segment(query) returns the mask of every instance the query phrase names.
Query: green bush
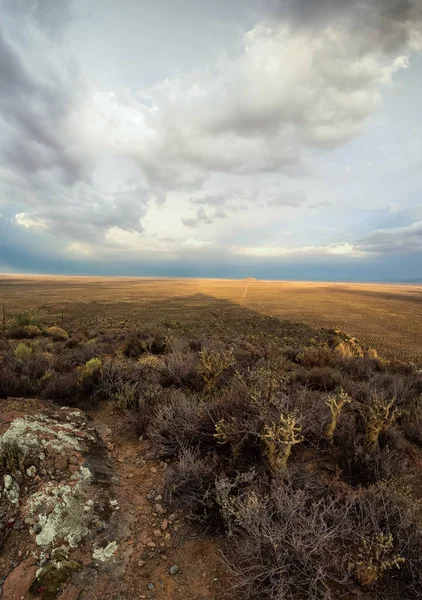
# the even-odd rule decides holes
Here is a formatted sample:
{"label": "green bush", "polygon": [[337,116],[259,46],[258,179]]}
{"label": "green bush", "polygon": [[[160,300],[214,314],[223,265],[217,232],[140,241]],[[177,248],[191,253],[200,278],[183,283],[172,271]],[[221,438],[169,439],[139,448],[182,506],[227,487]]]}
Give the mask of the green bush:
{"label": "green bush", "polygon": [[33,351],[31,347],[23,343],[19,343],[16,348],[15,347],[14,354],[15,358],[22,362],[27,361],[29,360],[32,355]]}

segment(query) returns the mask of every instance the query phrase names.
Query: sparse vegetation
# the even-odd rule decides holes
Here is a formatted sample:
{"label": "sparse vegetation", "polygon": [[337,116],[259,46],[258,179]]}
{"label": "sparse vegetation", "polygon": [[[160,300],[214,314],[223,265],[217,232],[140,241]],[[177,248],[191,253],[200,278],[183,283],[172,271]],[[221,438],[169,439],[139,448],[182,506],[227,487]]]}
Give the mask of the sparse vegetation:
{"label": "sparse vegetation", "polygon": [[[54,324],[19,317],[13,325],[26,335],[0,340],[0,397],[42,397],[60,405],[96,408],[101,402],[110,402],[125,435],[146,438],[156,456],[167,461],[165,496],[168,506],[183,512],[201,528],[227,535],[227,563],[232,572],[236,598],[260,600],[302,599],[333,600],[343,597],[360,597],[370,600],[418,600],[422,583],[422,516],[419,466],[422,459],[422,373],[415,365],[379,357],[375,351],[338,330],[319,330],[265,316],[222,300],[212,301],[195,296],[195,310],[177,298],[153,305],[134,326],[128,325],[122,305],[110,328],[92,321],[67,323],[64,333]],[[18,448],[2,447],[0,455],[0,473],[22,470]],[[83,303],[84,312],[90,312],[90,303]]]}

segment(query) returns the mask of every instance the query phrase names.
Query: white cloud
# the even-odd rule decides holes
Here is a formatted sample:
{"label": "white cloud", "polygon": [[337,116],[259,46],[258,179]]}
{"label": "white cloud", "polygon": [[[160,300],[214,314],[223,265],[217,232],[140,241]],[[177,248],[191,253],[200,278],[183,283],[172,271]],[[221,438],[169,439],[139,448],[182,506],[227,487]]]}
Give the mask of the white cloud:
{"label": "white cloud", "polygon": [[200,248],[209,247],[214,245],[214,241],[198,240],[193,238],[189,238],[183,242],[183,246],[186,246],[194,248]]}
{"label": "white cloud", "polygon": [[67,248],[63,252],[73,255],[75,254],[85,256],[91,256],[95,255],[95,249],[87,244],[73,242],[67,246]]}
{"label": "white cloud", "polygon": [[15,222],[20,225],[28,229],[40,229],[49,230],[49,223],[47,220],[39,218],[35,220],[30,217],[29,213],[22,212],[24,213],[17,213],[14,218]]}
{"label": "white cloud", "polygon": [[362,258],[366,256],[366,253],[355,246],[351,244],[343,243],[333,244],[325,246],[321,246],[285,247],[239,247],[233,249],[234,254],[259,257],[296,257],[304,255],[320,256],[329,255],[337,255]]}

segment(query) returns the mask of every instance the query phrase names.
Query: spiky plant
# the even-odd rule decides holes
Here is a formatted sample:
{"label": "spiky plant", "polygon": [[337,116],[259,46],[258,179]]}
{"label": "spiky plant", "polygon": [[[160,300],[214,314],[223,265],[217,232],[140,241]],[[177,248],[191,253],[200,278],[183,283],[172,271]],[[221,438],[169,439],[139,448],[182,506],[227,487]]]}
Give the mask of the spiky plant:
{"label": "spiky plant", "polygon": [[235,360],[233,352],[231,349],[224,352],[204,349],[199,353],[200,359],[198,367],[199,372],[205,382],[206,388],[209,391],[214,388],[220,376],[231,366],[235,365]]}
{"label": "spiky plant", "polygon": [[361,406],[361,412],[365,421],[366,433],[366,438],[368,445],[372,446],[377,445],[379,437],[381,433],[387,431],[402,414],[396,404],[396,397],[389,399],[383,394],[375,392],[370,396],[369,402]]}
{"label": "spiky plant", "polygon": [[367,587],[373,584],[388,570],[394,567],[399,568],[406,560],[399,555],[393,553],[393,538],[391,534],[380,533],[369,540],[364,539],[358,553],[357,560],[352,563],[357,578],[361,585]]}
{"label": "spiky plant", "polygon": [[345,391],[341,390],[335,395],[329,395],[325,403],[329,407],[331,414],[331,418],[325,429],[325,437],[332,443],[334,434],[337,426],[338,420],[344,405],[350,403],[351,399]]}
{"label": "spiky plant", "polygon": [[281,415],[278,422],[265,427],[262,438],[266,446],[266,451],[269,464],[273,472],[286,469],[288,460],[290,456],[293,446],[302,442],[304,438],[299,435],[301,431],[301,426],[297,424],[296,417],[292,414]]}

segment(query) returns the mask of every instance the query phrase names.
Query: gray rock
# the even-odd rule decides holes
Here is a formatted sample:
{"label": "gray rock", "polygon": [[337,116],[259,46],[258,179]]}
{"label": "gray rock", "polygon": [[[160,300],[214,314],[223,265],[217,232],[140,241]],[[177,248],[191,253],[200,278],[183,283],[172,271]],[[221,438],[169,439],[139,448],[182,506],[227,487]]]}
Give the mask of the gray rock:
{"label": "gray rock", "polygon": [[7,474],[5,475],[4,476],[4,486],[5,490],[11,490],[13,485],[13,479],[11,475]]}
{"label": "gray rock", "polygon": [[148,591],[149,590],[151,591],[154,590],[155,586],[154,584],[150,582],[150,583],[147,584]]}
{"label": "gray rock", "polygon": [[175,576],[179,571],[179,567],[176,565],[174,565],[170,567],[169,572],[172,576]]}

